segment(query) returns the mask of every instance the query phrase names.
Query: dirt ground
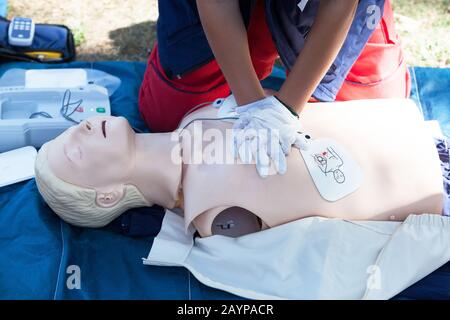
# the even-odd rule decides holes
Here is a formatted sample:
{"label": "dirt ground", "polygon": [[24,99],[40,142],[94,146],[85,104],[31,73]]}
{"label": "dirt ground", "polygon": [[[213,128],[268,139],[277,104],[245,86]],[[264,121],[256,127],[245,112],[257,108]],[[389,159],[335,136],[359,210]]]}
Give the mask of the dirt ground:
{"label": "dirt ground", "polygon": [[36,22],[45,23],[65,24],[71,28],[74,34],[77,45],[77,59],[90,61],[99,60],[118,60],[145,61],[148,51],[151,47],[156,35],[155,26],[158,15],[158,9],[156,0],[59,0],[35,0],[31,1],[17,0],[9,0],[9,6],[8,17],[10,18],[15,15],[32,17]]}
{"label": "dirt ground", "polygon": [[[35,0],[31,1],[19,0],[9,0],[9,18],[15,15],[30,16],[37,22],[66,24],[72,29],[75,35],[79,60],[124,60],[145,61],[156,35],[155,26],[158,15],[157,0]],[[402,37],[407,61],[409,65],[434,66],[441,67],[450,66],[450,0],[392,0],[394,9],[397,29]]]}

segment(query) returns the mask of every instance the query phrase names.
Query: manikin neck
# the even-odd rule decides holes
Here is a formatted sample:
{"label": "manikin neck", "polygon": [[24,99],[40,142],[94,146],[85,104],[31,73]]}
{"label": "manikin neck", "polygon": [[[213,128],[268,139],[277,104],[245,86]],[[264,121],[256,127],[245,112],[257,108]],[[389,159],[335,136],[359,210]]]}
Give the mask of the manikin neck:
{"label": "manikin neck", "polygon": [[166,208],[170,209],[175,207],[179,198],[179,191],[181,183],[182,164],[176,157],[179,153],[179,142],[171,140],[171,133],[154,133],[150,134],[135,134],[135,141],[136,148],[135,161],[135,166],[128,183],[136,186],[148,202],[160,205]]}

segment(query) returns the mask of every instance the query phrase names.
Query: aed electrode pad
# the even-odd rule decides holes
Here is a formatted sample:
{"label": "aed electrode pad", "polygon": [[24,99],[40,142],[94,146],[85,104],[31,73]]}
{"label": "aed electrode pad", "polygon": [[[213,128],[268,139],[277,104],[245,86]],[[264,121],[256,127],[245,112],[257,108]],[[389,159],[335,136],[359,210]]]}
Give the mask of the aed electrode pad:
{"label": "aed electrode pad", "polygon": [[317,189],[320,194],[325,200],[333,202],[339,200],[356,191],[361,186],[363,177],[362,171],[359,165],[342,146],[333,140],[326,138],[322,138],[309,141],[307,150],[300,150],[303,159]]}

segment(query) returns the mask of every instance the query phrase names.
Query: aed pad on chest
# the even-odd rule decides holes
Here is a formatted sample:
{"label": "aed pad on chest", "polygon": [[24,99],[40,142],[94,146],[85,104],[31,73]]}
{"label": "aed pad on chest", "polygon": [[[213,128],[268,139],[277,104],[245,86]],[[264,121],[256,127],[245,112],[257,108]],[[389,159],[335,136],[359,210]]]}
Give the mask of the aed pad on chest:
{"label": "aed pad on chest", "polygon": [[308,145],[308,150],[300,150],[303,159],[317,189],[320,194],[325,200],[333,202],[343,198],[357,190],[361,185],[363,176],[362,171],[359,165],[343,147],[331,139],[324,138],[310,141]]}

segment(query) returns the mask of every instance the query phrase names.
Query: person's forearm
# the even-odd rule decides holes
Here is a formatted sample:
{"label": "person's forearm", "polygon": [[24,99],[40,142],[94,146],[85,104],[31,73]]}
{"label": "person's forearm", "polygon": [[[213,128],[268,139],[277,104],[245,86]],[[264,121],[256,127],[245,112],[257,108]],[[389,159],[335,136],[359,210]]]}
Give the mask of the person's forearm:
{"label": "person's forearm", "polygon": [[281,101],[290,106],[298,112],[301,112],[307,102],[338,54],[346,38],[355,14],[358,2],[357,0],[325,0],[320,2],[319,7],[315,21],[309,33],[304,47],[288,77],[277,95]]}
{"label": "person's forearm", "polygon": [[246,29],[241,14],[238,0],[197,0],[197,4],[200,18],[211,48],[220,67],[239,105],[250,103],[265,97],[263,88],[260,84],[252,63],[249,48]]}

